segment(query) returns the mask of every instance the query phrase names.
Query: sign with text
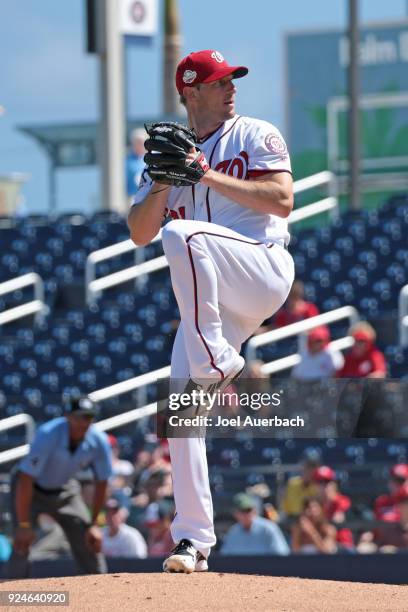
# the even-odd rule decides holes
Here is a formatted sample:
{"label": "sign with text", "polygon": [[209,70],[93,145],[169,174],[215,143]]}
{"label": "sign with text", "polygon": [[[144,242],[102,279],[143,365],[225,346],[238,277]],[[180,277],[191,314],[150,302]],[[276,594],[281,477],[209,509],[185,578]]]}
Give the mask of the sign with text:
{"label": "sign with text", "polygon": [[[328,168],[328,149],[330,154],[330,168],[336,171],[347,169],[343,162],[347,153],[348,97],[347,72],[350,60],[349,41],[346,30],[293,31],[286,36],[287,78],[286,101],[290,152],[296,179]],[[361,151],[364,169],[384,170],[407,165],[408,160],[408,22],[402,20],[398,23],[380,23],[370,26],[361,25],[359,51],[361,106]]]}

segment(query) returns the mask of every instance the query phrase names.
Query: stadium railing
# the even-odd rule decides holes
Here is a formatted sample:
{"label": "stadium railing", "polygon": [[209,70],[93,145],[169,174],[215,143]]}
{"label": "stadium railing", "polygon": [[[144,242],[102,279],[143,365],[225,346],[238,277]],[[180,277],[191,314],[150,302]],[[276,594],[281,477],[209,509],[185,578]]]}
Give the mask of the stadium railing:
{"label": "stadium railing", "polygon": [[[88,255],[85,267],[85,282],[86,300],[88,305],[94,303],[98,298],[104,289],[135,279],[143,275],[168,266],[167,261],[164,256],[145,262],[144,259],[144,247],[138,247],[132,240],[128,239],[119,243],[94,251]],[[99,263],[131,251],[135,251],[135,265],[115,273],[96,279],[96,265]],[[161,238],[161,229],[160,231],[151,243],[158,242]]]}
{"label": "stadium railing", "polygon": [[102,401],[134,390],[139,389],[158,380],[167,379],[170,375],[170,366],[165,366],[165,367],[128,379],[119,383],[114,384],[91,393],[89,395],[92,400],[96,402]]}
{"label": "stadium railing", "polygon": [[34,437],[36,427],[34,419],[29,415],[25,413],[22,413],[0,420],[0,433],[1,433],[13,428],[24,426],[25,430],[26,444],[0,453],[0,464],[20,458],[29,452],[29,444]]}
{"label": "stadium railing", "polygon": [[[329,324],[344,319],[349,319],[351,325],[361,320],[357,309],[351,306],[345,306],[322,314],[276,329],[252,337],[248,342],[246,350],[246,360],[252,360],[256,359],[256,349],[260,347],[286,338],[295,335],[299,335],[299,343],[301,349],[306,339],[304,332],[308,331],[319,326]],[[345,336],[342,340],[347,341]],[[290,357],[294,358],[295,354]]]}
{"label": "stadium railing", "polygon": [[24,413],[20,413],[4,419],[0,420],[0,433],[16,427],[25,426],[25,433],[26,441],[29,442],[33,439],[35,432],[35,422],[33,418],[29,415]]}
{"label": "stadium railing", "polygon": [[[266,375],[273,374],[294,367],[301,361],[301,356],[299,352],[264,364],[261,367],[261,372]],[[354,339],[350,336],[346,336],[329,343],[329,348],[334,351],[346,350],[354,345]]]}
{"label": "stadium railing", "polygon": [[404,348],[408,347],[408,284],[401,288],[399,296],[399,337],[400,347]]}
{"label": "stadium railing", "polygon": [[49,309],[44,300],[44,284],[42,278],[36,272],[31,272],[10,280],[0,283],[0,296],[8,294],[25,287],[32,285],[34,286],[34,300],[15,307],[9,308],[0,314],[0,326],[23,317],[30,315],[35,315],[35,322],[39,322],[47,314]]}
{"label": "stadium railing", "polygon": [[[85,268],[85,284],[86,298],[88,305],[95,303],[103,290],[124,283],[169,266],[164,255],[148,261],[143,261],[143,247],[137,247],[130,239],[119,243],[93,252],[88,255]],[[328,211],[334,219],[338,213],[337,181],[336,177],[332,172],[324,171],[294,182],[294,195],[327,184],[328,186],[329,197],[323,199],[295,210],[291,213],[288,219],[289,225]],[[96,279],[96,264],[133,250],[137,251],[135,256],[141,258],[142,262],[114,273]],[[161,238],[161,230],[152,242],[158,242]]]}

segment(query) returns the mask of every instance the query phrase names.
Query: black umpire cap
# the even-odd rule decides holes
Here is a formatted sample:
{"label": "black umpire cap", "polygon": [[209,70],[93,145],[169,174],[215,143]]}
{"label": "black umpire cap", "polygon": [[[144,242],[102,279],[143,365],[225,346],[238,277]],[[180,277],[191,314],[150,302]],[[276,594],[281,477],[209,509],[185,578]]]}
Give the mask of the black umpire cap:
{"label": "black umpire cap", "polygon": [[93,417],[97,415],[98,411],[98,405],[94,402],[87,396],[80,397],[76,397],[72,398],[66,403],[65,408],[65,413],[70,414],[83,415]]}

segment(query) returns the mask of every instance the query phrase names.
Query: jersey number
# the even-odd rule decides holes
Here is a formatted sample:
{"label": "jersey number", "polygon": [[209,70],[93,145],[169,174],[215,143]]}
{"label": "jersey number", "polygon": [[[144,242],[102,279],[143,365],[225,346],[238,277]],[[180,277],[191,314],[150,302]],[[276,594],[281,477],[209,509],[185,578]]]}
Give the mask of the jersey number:
{"label": "jersey number", "polygon": [[242,179],[247,177],[248,167],[248,156],[245,151],[241,151],[238,157],[231,159],[225,160],[217,164],[214,170],[222,173],[227,174],[236,178]]}
{"label": "jersey number", "polygon": [[169,214],[173,220],[181,219],[185,220],[186,216],[185,215],[185,208],[186,207],[182,206],[175,210],[172,209],[170,210],[166,208],[165,212],[165,216],[166,218]]}

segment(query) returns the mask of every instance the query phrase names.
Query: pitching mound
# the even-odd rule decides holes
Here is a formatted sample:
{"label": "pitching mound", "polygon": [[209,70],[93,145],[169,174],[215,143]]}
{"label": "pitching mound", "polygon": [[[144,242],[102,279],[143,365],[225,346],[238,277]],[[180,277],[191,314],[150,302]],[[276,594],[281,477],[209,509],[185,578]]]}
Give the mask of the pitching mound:
{"label": "pitching mound", "polygon": [[[214,573],[185,575],[181,574],[136,574],[124,573],[99,576],[71,577],[2,582],[0,590],[69,591],[70,603],[68,610],[83,612],[92,612],[163,611],[167,612],[198,611],[262,611],[267,612],[320,611],[407,611],[408,586],[400,586],[314,580]],[[46,610],[58,610],[63,611],[66,607],[47,606]],[[1,610],[16,610],[15,606],[3,608]],[[20,607],[20,610],[32,610],[33,607]]]}

